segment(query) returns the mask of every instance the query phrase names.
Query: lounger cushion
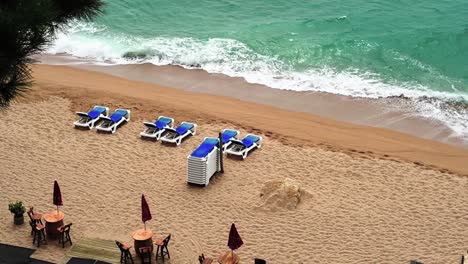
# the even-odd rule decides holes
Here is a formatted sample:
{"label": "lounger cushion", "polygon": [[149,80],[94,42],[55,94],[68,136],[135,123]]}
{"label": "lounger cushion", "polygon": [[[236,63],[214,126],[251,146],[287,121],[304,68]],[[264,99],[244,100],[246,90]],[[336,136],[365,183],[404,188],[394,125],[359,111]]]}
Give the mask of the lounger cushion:
{"label": "lounger cushion", "polygon": [[202,158],[206,157],[214,148],[214,147],[218,145],[219,140],[215,138],[206,138],[201,144],[191,155],[191,156],[195,157]]}
{"label": "lounger cushion", "polygon": [[88,114],[88,116],[92,119],[94,119],[98,117],[107,110],[103,107],[94,107]]}
{"label": "lounger cushion", "polygon": [[172,121],[171,119],[163,117],[159,118],[155,123],[155,124],[158,129],[162,129],[166,126],[170,124]]}
{"label": "lounger cushion", "polygon": [[258,142],[261,139],[257,136],[253,135],[249,135],[243,139],[242,140],[243,145],[247,148],[251,147],[254,143]]}
{"label": "lounger cushion", "polygon": [[237,136],[237,131],[231,130],[226,130],[224,131],[223,131],[222,135],[222,139],[223,143],[225,143],[232,139],[233,137]]}
{"label": "lounger cushion", "polygon": [[115,123],[119,122],[122,118],[126,116],[128,112],[125,110],[118,110],[114,112],[110,117],[111,120]]}
{"label": "lounger cushion", "polygon": [[188,131],[194,127],[194,125],[190,123],[184,123],[180,125],[176,128],[176,132],[180,135],[181,135],[185,134]]}

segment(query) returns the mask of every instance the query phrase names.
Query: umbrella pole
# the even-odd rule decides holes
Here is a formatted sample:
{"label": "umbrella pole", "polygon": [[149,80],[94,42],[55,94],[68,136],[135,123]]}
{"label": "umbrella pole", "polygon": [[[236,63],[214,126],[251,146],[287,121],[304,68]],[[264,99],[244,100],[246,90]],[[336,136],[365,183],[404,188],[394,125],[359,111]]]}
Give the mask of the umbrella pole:
{"label": "umbrella pole", "polygon": [[59,213],[59,206],[57,204],[57,216]]}
{"label": "umbrella pole", "polygon": [[144,229],[146,232],[146,222],[144,222]]}
{"label": "umbrella pole", "polygon": [[220,166],[219,171],[222,175],[224,173],[223,158],[223,151],[222,147],[223,147],[222,137],[222,133],[219,133],[219,148],[220,158],[219,156]]}

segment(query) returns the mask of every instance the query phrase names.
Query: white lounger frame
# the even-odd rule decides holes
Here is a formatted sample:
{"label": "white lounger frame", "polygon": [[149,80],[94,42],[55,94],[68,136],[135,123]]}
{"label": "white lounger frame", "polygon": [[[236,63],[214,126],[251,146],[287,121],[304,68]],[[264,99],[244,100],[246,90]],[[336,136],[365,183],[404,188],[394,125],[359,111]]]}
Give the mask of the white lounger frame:
{"label": "white lounger frame", "polygon": [[236,133],[237,133],[235,137],[227,142],[223,143],[222,147],[223,151],[224,152],[228,146],[232,143],[232,140],[239,140],[239,138],[240,132],[238,130],[232,129],[225,129],[224,128],[223,133],[227,130],[236,131]]}
{"label": "white lounger frame", "polygon": [[[187,158],[188,165],[187,168],[187,182],[190,183],[207,186],[209,183],[210,179],[216,172],[220,171],[221,167],[220,166],[220,162],[218,157],[219,149],[216,145],[211,152],[207,156],[203,158],[194,157],[190,155]],[[206,140],[209,137],[205,137],[202,142]]]}
{"label": "white lounger frame", "polygon": [[108,127],[104,127],[102,126],[105,122],[106,121],[113,121],[109,118],[111,117],[103,117],[103,118],[105,121],[102,123],[97,126],[96,129],[99,131],[111,132],[113,134],[115,133],[119,125],[123,123],[123,122],[127,122],[130,121],[131,113],[131,111],[127,109],[117,109],[113,112],[115,112],[119,110],[127,111],[127,115],[126,117],[122,117],[118,122],[114,123],[110,126]]}
{"label": "white lounger frame", "polygon": [[109,109],[108,107],[100,106],[94,106],[91,110],[91,112],[94,108],[98,107],[102,107],[106,109],[105,113],[104,114],[100,114],[97,118],[93,119],[91,119],[87,122],[84,123],[80,122],[84,116],[88,116],[88,113],[84,112],[76,112],[77,115],[81,117],[80,118],[74,122],[74,126],[77,127],[86,127],[90,129],[90,130],[95,126],[96,122],[100,120],[102,118],[107,117],[109,113]]}
{"label": "white lounger frame", "polygon": [[[191,124],[193,125],[192,129],[190,129],[185,133],[182,135],[177,136],[177,137],[172,139],[167,137],[166,135],[162,135],[160,138],[161,142],[175,143],[177,147],[178,146],[181,144],[183,139],[189,136],[194,136],[196,133],[197,128],[197,124],[189,122],[182,122],[180,125],[187,123],[187,124]],[[175,132],[175,128],[167,128],[166,131],[168,131]]]}
{"label": "white lounger frame", "polygon": [[[144,137],[149,138],[159,140],[162,134],[165,130],[167,128],[173,128],[174,120],[175,119],[163,116],[159,116],[154,122],[143,122],[146,127],[146,129],[140,133],[140,135],[143,139]],[[158,129],[155,124],[156,121],[160,119],[161,118],[166,118],[171,120],[170,124],[161,129]]]}
{"label": "white lounger frame", "polygon": [[248,134],[244,137],[251,135],[259,137],[259,141],[258,141],[248,148],[245,148],[240,151],[234,151],[231,146],[234,145],[235,142],[243,145],[242,140],[231,140],[231,144],[226,144],[225,148],[224,146],[224,151],[225,153],[239,156],[242,156],[243,159],[245,159],[250,151],[255,148],[261,148],[263,140],[264,139],[260,136],[251,134]]}

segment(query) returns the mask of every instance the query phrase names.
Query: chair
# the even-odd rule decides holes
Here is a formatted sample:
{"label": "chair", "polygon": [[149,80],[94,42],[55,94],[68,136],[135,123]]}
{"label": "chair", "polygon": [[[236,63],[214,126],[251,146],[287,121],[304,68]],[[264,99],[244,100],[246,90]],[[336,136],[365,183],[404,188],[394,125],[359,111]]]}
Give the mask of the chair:
{"label": "chair", "polygon": [[155,245],[157,245],[156,255],[156,259],[157,261],[160,256],[164,262],[165,255],[167,255],[170,260],[170,253],[169,255],[168,245],[171,238],[171,234],[170,234],[163,240],[160,239],[156,240]]}
{"label": "chair", "polygon": [[199,256],[199,260],[200,264],[211,264],[213,263],[213,259],[211,258],[206,258],[202,252],[202,255]]}
{"label": "chair", "polygon": [[98,106],[94,106],[88,113],[82,112],[76,112],[76,113],[79,117],[79,119],[74,122],[74,126],[77,127],[86,127],[90,129],[92,129],[98,120],[103,117],[107,117],[107,116],[109,112],[109,108],[108,107]]}
{"label": "chair", "polygon": [[32,228],[33,232],[33,243],[34,245],[37,241],[37,245],[39,248],[41,244],[47,244],[45,233],[45,226],[41,224],[39,224],[33,221],[30,221],[30,224]]}
{"label": "chair", "polygon": [[124,122],[126,122],[130,121],[131,110],[121,109],[116,109],[113,114],[109,117],[101,117],[104,121],[96,127],[97,131],[101,131],[110,132],[114,134],[119,126],[120,125]]}
{"label": "chair", "polygon": [[130,264],[129,263],[135,264],[134,263],[130,250],[132,246],[125,244],[127,243],[122,243],[118,241],[114,241],[116,242],[116,244],[120,250],[121,254],[120,261],[120,263]]}
{"label": "chair", "polygon": [[139,247],[141,262],[143,264],[151,264],[151,258],[152,248],[150,247],[141,247],[140,249]]}
{"label": "chair", "polygon": [[159,116],[158,119],[153,122],[154,123],[148,122],[144,122],[145,128],[146,126],[145,130],[140,133],[141,138],[149,138],[159,140],[162,134],[165,130],[167,128],[172,128],[175,119],[163,116]]}
{"label": "chair", "polygon": [[27,213],[28,213],[28,217],[29,216],[31,221],[33,221],[37,223],[43,224],[41,218],[42,220],[42,215],[38,213],[34,213],[34,209],[35,208],[31,207],[30,208]]}
{"label": "chair", "polygon": [[72,241],[70,235],[70,228],[72,225],[72,223],[65,225],[58,228],[57,229],[60,233],[58,242],[60,243],[58,244],[62,243],[62,247],[64,248],[65,247],[65,243],[69,242],[70,244],[71,245],[72,245]]}
{"label": "chair", "polygon": [[253,263],[258,264],[266,264],[267,263],[266,260],[257,258],[254,259],[255,262]]}
{"label": "chair", "polygon": [[33,235],[35,227],[34,227],[33,223],[36,224],[42,224],[42,219],[41,221],[42,215],[40,214],[34,214],[33,209],[33,207],[29,207],[31,208],[27,211],[27,214],[30,220],[31,231],[30,235]]}
{"label": "chair", "polygon": [[186,122],[182,122],[177,128],[166,128],[165,131],[160,139],[162,140],[160,141],[171,143],[175,143],[177,147],[178,146],[182,143],[182,140],[189,136],[192,136],[196,134],[196,131],[197,125],[193,123]]}
{"label": "chair", "polygon": [[242,140],[238,140],[234,139],[229,142],[231,142],[230,144],[225,146],[225,150],[223,151],[229,154],[240,156],[244,159],[246,158],[249,152],[255,148],[260,148],[262,145],[262,138],[263,137],[250,134],[247,134]]}

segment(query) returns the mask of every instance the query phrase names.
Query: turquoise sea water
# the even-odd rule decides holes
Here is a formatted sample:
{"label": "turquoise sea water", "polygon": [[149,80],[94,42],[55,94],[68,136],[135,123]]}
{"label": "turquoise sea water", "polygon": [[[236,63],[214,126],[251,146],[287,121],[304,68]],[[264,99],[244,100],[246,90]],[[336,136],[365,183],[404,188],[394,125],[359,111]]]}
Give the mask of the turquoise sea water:
{"label": "turquoise sea water", "polygon": [[49,52],[53,53],[66,52],[79,57],[86,57],[107,63],[137,63],[148,62],[158,65],[174,64],[190,68],[201,68],[208,71],[243,77],[249,82],[265,84],[273,88],[307,91],[323,91],[338,94],[373,98],[404,95],[414,101],[418,114],[445,122],[459,135],[468,136],[468,113],[464,105],[468,100],[468,6],[465,0],[330,0],[295,1],[287,0],[202,0],[196,1],[178,0],[107,0],[106,13],[91,24],[78,21],[71,24],[68,32],[61,34]]}

